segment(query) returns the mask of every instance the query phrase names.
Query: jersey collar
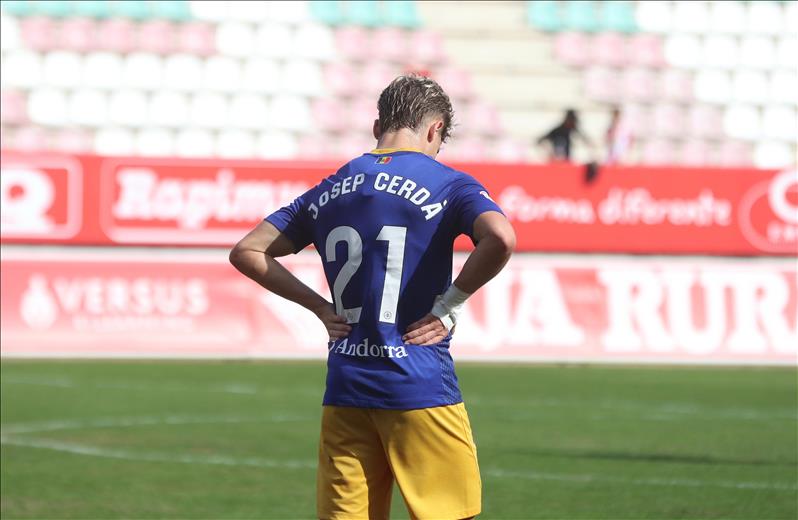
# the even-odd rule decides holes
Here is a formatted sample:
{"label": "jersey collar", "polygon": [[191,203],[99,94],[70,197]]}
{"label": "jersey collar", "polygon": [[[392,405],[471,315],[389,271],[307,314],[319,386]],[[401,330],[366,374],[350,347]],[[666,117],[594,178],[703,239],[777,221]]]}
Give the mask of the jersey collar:
{"label": "jersey collar", "polygon": [[375,149],[368,153],[381,155],[382,154],[388,154],[396,152],[407,152],[424,153],[419,150],[411,148],[385,148],[381,149]]}

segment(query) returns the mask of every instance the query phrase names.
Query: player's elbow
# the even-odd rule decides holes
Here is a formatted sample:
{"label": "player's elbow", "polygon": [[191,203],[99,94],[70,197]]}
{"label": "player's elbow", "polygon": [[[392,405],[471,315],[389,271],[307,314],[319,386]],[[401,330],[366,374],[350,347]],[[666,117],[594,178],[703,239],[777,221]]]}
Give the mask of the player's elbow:
{"label": "player's elbow", "polygon": [[504,257],[508,259],[514,252],[516,245],[516,236],[512,226],[508,225],[502,227],[496,234],[496,238],[499,250]]}
{"label": "player's elbow", "polygon": [[228,258],[231,264],[240,271],[244,272],[251,261],[251,250],[245,246],[242,242],[239,242],[231,249]]}

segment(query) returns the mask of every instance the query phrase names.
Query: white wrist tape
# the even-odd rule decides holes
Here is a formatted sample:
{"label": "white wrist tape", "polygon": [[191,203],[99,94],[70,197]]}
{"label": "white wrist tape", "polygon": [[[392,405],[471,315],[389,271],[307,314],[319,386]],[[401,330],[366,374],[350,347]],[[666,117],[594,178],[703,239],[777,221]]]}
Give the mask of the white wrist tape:
{"label": "white wrist tape", "polygon": [[457,315],[462,311],[465,301],[472,295],[461,290],[453,284],[441,295],[436,298],[431,314],[439,318],[450,332],[455,325],[457,320]]}

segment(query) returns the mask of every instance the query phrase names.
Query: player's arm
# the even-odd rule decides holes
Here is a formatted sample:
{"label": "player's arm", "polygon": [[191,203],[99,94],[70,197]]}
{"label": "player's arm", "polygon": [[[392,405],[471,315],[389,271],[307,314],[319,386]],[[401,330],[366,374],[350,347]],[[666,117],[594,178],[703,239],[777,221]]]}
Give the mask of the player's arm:
{"label": "player's arm", "polygon": [[516,238],[512,227],[504,215],[496,211],[488,211],[479,215],[475,220],[473,226],[473,236],[477,247],[472,251],[458,276],[431,313],[409,326],[403,340],[410,344],[423,345],[434,344],[444,339],[448,334],[452,324],[447,326],[440,317],[446,310],[448,306],[454,307],[461,306],[468,297],[499,273],[506,264],[515,248]]}
{"label": "player's arm", "polygon": [[292,241],[268,221],[263,221],[234,246],[229,255],[230,262],[243,274],[271,292],[300,305],[313,312],[323,322],[331,339],[345,337],[351,330],[345,319],[335,314],[332,304],[298,279],[280,264],[275,258],[294,253],[296,249]]}

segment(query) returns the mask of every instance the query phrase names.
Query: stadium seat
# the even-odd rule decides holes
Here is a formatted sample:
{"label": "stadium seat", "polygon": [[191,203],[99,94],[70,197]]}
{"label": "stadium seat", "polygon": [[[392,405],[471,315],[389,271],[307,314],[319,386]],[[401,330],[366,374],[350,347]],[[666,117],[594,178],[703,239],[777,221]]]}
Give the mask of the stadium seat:
{"label": "stadium seat", "polygon": [[510,138],[499,139],[497,143],[489,148],[488,152],[490,157],[495,160],[502,163],[521,163],[526,162],[527,154],[527,148],[520,142]]}
{"label": "stadium seat", "polygon": [[224,56],[215,55],[208,58],[204,61],[203,68],[203,72],[202,89],[223,92],[235,92],[241,87],[241,67],[238,60]]}
{"label": "stadium seat", "polygon": [[596,66],[592,66],[585,70],[583,77],[584,84],[583,89],[586,96],[590,99],[601,102],[610,102],[614,103],[619,101],[622,94],[621,89],[621,83],[617,73],[613,70],[605,67]]}
{"label": "stadium seat", "polygon": [[646,142],[643,147],[641,162],[646,165],[658,166],[661,165],[669,165],[678,163],[677,155],[671,143],[665,140],[659,139],[654,139]]}
{"label": "stadium seat", "polygon": [[350,128],[354,127],[359,129],[363,132],[369,131],[372,127],[373,121],[378,118],[377,100],[371,97],[361,97],[353,100],[349,105],[347,112],[347,119]]}
{"label": "stadium seat", "polygon": [[706,166],[712,163],[712,155],[710,147],[705,141],[699,140],[691,139],[684,142],[681,148],[678,159],[680,164],[684,166],[695,167],[701,167]]}
{"label": "stadium seat", "polygon": [[345,129],[347,125],[347,115],[344,109],[336,98],[318,98],[312,104],[312,113],[315,124],[313,126],[325,132],[339,132]]}
{"label": "stadium seat", "polygon": [[746,28],[749,33],[760,34],[780,34],[784,29],[784,14],[781,7],[777,2],[761,0],[748,2],[748,10],[746,18],[748,23]]}
{"label": "stadium seat", "polygon": [[90,133],[79,129],[67,129],[56,132],[52,137],[52,149],[59,152],[75,154],[90,153],[92,148],[92,137]]}
{"label": "stadium seat", "polygon": [[125,19],[113,19],[99,23],[96,41],[96,45],[98,49],[124,54],[132,51],[136,48],[139,36],[137,33],[135,24]]}
{"label": "stadium seat", "polygon": [[216,48],[220,54],[237,57],[246,57],[251,55],[254,50],[266,54],[260,41],[260,35],[256,38],[255,33],[249,24],[238,22],[224,22],[217,25],[215,36],[216,44]]}
{"label": "stadium seat", "polygon": [[343,10],[345,14],[345,22],[349,24],[368,27],[375,27],[380,26],[382,22],[381,17],[381,13],[376,0],[347,0],[343,2]]}
{"label": "stadium seat", "polygon": [[770,74],[769,95],[773,102],[780,103],[784,103],[794,105],[798,105],[798,74],[796,71],[780,70]]}
{"label": "stadium seat", "polygon": [[20,22],[20,32],[21,40],[28,49],[39,51],[45,51],[58,48],[59,43],[56,38],[58,34],[56,30],[57,25],[52,19],[38,16],[24,19]]}
{"label": "stadium seat", "polygon": [[70,50],[78,52],[85,52],[95,49],[95,38],[100,41],[96,23],[92,20],[84,18],[73,18],[64,21],[61,25],[60,34],[60,43],[59,48],[65,50]]}
{"label": "stadium seat", "polygon": [[109,113],[108,100],[106,94],[98,90],[93,90],[81,89],[71,93],[68,100],[68,118],[71,125],[95,127],[101,127],[109,124]]}
{"label": "stadium seat", "polygon": [[62,18],[67,17],[73,14],[73,2],[62,0],[48,0],[46,1],[38,1],[36,7],[37,13],[48,17],[57,18]]}
{"label": "stadium seat", "polygon": [[723,133],[722,127],[723,123],[721,111],[718,107],[707,105],[696,104],[690,107],[687,117],[687,129],[690,135],[702,138],[716,139],[722,137]]}
{"label": "stadium seat", "polygon": [[116,88],[122,85],[121,81],[123,76],[123,63],[119,55],[113,53],[103,52],[94,52],[86,55],[83,61],[83,81],[84,85],[91,88],[112,89]]}
{"label": "stadium seat", "polygon": [[148,3],[142,0],[117,0],[111,3],[111,10],[113,15],[115,16],[137,20],[145,20],[150,17],[151,13]]}
{"label": "stadium seat", "polygon": [[121,128],[110,127],[101,129],[95,133],[93,149],[95,153],[102,155],[131,155],[134,151],[134,136],[132,132]]}
{"label": "stadium seat", "polygon": [[359,88],[353,80],[355,77],[355,70],[349,63],[343,62],[334,62],[325,66],[324,71],[324,85],[329,91],[337,96],[347,97],[353,95]]}
{"label": "stadium seat", "polygon": [[314,0],[309,2],[310,13],[313,19],[321,23],[332,26],[336,26],[342,24],[344,20],[344,15],[339,1],[335,0]]}
{"label": "stadium seat", "polygon": [[709,28],[709,10],[706,2],[698,1],[687,1],[683,2],[675,2],[673,16],[673,28],[683,32],[699,34],[703,34],[707,32]]}
{"label": "stadium seat", "polygon": [[313,97],[320,95],[323,89],[323,79],[321,67],[315,62],[304,60],[290,60],[284,65],[281,75],[281,88],[283,92]]}
{"label": "stadium seat", "polygon": [[46,126],[62,126],[66,124],[68,119],[67,101],[64,92],[58,89],[46,88],[39,88],[34,90],[29,94],[28,101],[28,115],[31,122]]}
{"label": "stadium seat", "polygon": [[784,17],[786,33],[789,34],[795,34],[798,30],[798,3],[790,1],[783,4],[784,10]]}
{"label": "stadium seat", "polygon": [[637,104],[626,104],[621,109],[624,122],[629,125],[629,129],[636,139],[651,137],[653,133],[652,113],[645,105]]}
{"label": "stadium seat", "polygon": [[3,68],[0,78],[4,87],[7,85],[12,87],[27,88],[33,88],[41,85],[43,70],[42,58],[38,53],[23,50],[4,55],[2,64]]}
{"label": "stadium seat", "polygon": [[36,126],[24,126],[14,133],[9,140],[13,149],[27,152],[47,150],[50,146],[50,137],[48,131]]}
{"label": "stadium seat", "polygon": [[659,82],[659,95],[669,101],[674,101],[689,102],[693,100],[693,84],[691,75],[685,70],[674,68],[666,68],[660,75]]}
{"label": "stadium seat", "polygon": [[630,68],[625,70],[621,75],[621,82],[624,99],[635,101],[639,101],[650,102],[656,100],[656,93],[657,83],[655,73],[648,69],[642,68]]}
{"label": "stadium seat", "polygon": [[628,62],[627,49],[627,41],[625,37],[617,33],[608,32],[604,32],[596,35],[590,45],[591,49],[592,61],[599,65],[614,67],[622,67]]}
{"label": "stadium seat", "polygon": [[637,31],[637,24],[635,18],[635,11],[632,2],[626,1],[613,1],[609,2],[602,2],[601,14],[602,26],[604,30],[621,32],[622,33],[633,33]]}
{"label": "stadium seat", "polygon": [[137,48],[145,52],[150,52],[163,55],[167,55],[175,51],[175,28],[171,23],[160,20],[153,20],[141,24],[139,27]]}
{"label": "stadium seat", "polygon": [[766,141],[758,143],[755,147],[753,154],[753,161],[755,166],[759,168],[781,168],[795,165],[795,154],[789,145],[780,142]]}
{"label": "stadium seat", "polygon": [[732,84],[727,72],[707,69],[698,71],[694,78],[694,95],[697,100],[710,103],[725,104],[731,100],[732,94]]}
{"label": "stadium seat", "polygon": [[269,1],[234,1],[232,2],[226,2],[225,20],[252,23],[270,19],[272,14]]}
{"label": "stadium seat", "polygon": [[772,39],[764,36],[754,36],[744,38],[742,42],[740,56],[740,65],[748,68],[763,69],[767,70],[773,68],[776,61],[776,49]]}
{"label": "stadium seat", "polygon": [[444,145],[442,154],[448,161],[469,162],[485,162],[488,158],[488,149],[484,140],[474,135],[464,135],[453,139],[451,144],[448,143]]}
{"label": "stadium seat", "polygon": [[227,15],[229,7],[229,2],[216,0],[198,0],[189,2],[189,10],[192,18],[205,21],[216,22],[221,22],[228,19]]}
{"label": "stadium seat", "polygon": [[764,109],[762,116],[762,125],[763,135],[767,138],[781,140],[788,142],[795,143],[798,135],[798,116],[795,107],[783,106],[769,106]]}
{"label": "stadium seat", "polygon": [[382,91],[401,71],[396,66],[392,66],[384,62],[374,61],[364,65],[361,69],[360,77],[357,82],[359,89],[357,93],[376,99]]}
{"label": "stadium seat", "polygon": [[315,132],[311,134],[302,134],[298,139],[297,144],[297,148],[302,158],[321,160],[329,160],[337,156],[336,147],[337,141],[332,135]]}
{"label": "stadium seat", "polygon": [[557,60],[567,65],[575,67],[582,67],[588,64],[591,60],[591,38],[586,34],[579,32],[561,32],[554,37],[554,53]]}
{"label": "stadium seat", "polygon": [[671,2],[658,0],[651,0],[637,3],[635,15],[637,25],[641,31],[659,34],[663,34],[669,32],[672,26],[672,20],[673,14],[671,6]]}
{"label": "stadium seat", "polygon": [[127,55],[124,61],[123,72],[123,84],[130,88],[149,90],[157,90],[163,85],[164,67],[163,60],[155,54],[137,52]]}
{"label": "stadium seat", "polygon": [[768,101],[768,81],[765,74],[757,71],[745,70],[740,70],[733,75],[732,83],[733,85],[733,99],[738,102],[760,104]]}
{"label": "stadium seat", "polygon": [[360,27],[349,26],[336,30],[335,35],[336,48],[339,54],[345,59],[355,61],[364,61],[371,56],[372,50],[369,44],[369,36],[367,31]]}
{"label": "stadium seat", "polygon": [[716,1],[711,4],[710,27],[711,32],[735,35],[744,33],[746,25],[746,14],[743,2],[733,1]]}
{"label": "stadium seat", "polygon": [[418,15],[415,1],[411,0],[392,0],[382,2],[382,16],[385,23],[389,25],[411,29],[417,28],[421,26],[421,22]]}
{"label": "stadium seat", "polygon": [[255,156],[256,146],[256,141],[255,137],[252,133],[242,130],[225,130],[218,133],[215,145],[216,155],[222,158],[250,158]]}
{"label": "stadium seat", "polygon": [[186,95],[176,92],[165,90],[160,90],[153,93],[149,100],[147,121],[153,125],[161,127],[174,127],[179,129],[187,125],[189,121],[189,102]]}
{"label": "stadium seat", "polygon": [[202,82],[203,69],[201,60],[193,56],[186,54],[175,54],[167,57],[164,63],[164,76],[163,85],[165,88],[184,91],[194,91]]}
{"label": "stadium seat", "polygon": [[777,61],[780,68],[787,71],[795,72],[795,59],[798,54],[798,37],[786,35],[780,38],[777,51],[778,55]]}
{"label": "stadium seat", "polygon": [[312,116],[309,102],[306,98],[289,94],[282,94],[273,97],[269,106],[269,112],[275,128],[288,130],[299,131],[309,130],[312,126]]}
{"label": "stadium seat", "polygon": [[550,32],[556,32],[564,29],[563,17],[560,2],[552,0],[538,0],[527,2],[527,21],[534,27],[540,30]]}
{"label": "stadium seat", "polygon": [[244,91],[260,93],[274,93],[279,90],[281,81],[279,68],[276,62],[271,59],[256,57],[245,61],[242,75],[241,88]]}
{"label": "stadium seat", "polygon": [[26,17],[35,14],[36,10],[36,4],[28,0],[4,0],[2,3],[2,10],[12,16],[21,17]]}
{"label": "stadium seat", "polygon": [[6,16],[5,13],[0,13],[0,48],[3,52],[15,50],[20,47],[20,39],[19,28],[17,20],[10,16]]}
{"label": "stadium seat", "polygon": [[236,128],[249,129],[261,129],[270,126],[270,121],[267,104],[264,97],[258,94],[247,93],[234,96],[230,105],[230,125]]}
{"label": "stadium seat", "polygon": [[[291,30],[288,25],[282,23],[266,22],[260,25],[257,32],[254,43],[257,53],[263,56],[274,58],[284,58],[290,55],[293,51],[287,43],[292,41],[293,35]],[[245,52],[242,46],[243,55],[251,54],[252,49],[251,45]],[[217,33],[217,42],[218,40],[218,31]]]}
{"label": "stadium seat", "polygon": [[701,59],[701,66],[710,68],[731,69],[736,68],[739,54],[739,50],[736,40],[730,36],[724,35],[713,35],[706,38],[703,45]]}
{"label": "stadium seat", "polygon": [[432,31],[422,30],[411,32],[409,47],[410,58],[415,63],[419,63],[425,65],[437,65],[446,63],[446,54],[444,50],[442,37],[440,33]]}
{"label": "stadium seat", "polygon": [[173,132],[162,128],[145,128],[136,133],[134,139],[134,150],[137,155],[144,156],[168,157],[173,155],[174,151],[174,137]]}
{"label": "stadium seat", "polygon": [[43,64],[43,75],[44,85],[65,88],[73,88],[79,85],[81,80],[80,74],[82,63],[81,56],[73,52],[65,51],[48,52],[44,57]]}
{"label": "stadium seat", "polygon": [[188,22],[190,23],[181,24],[177,30],[175,46],[178,52],[192,54],[204,57],[214,54],[216,50],[215,45],[215,34],[214,29],[211,25],[201,22]]}
{"label": "stadium seat", "polygon": [[750,166],[752,162],[752,153],[751,146],[747,143],[730,140],[720,144],[717,155],[717,164],[721,166],[742,167]]}
{"label": "stadium seat", "polygon": [[387,27],[375,30],[372,34],[371,46],[375,49],[379,49],[381,59],[395,63],[402,63],[407,59],[408,47],[408,38],[406,32],[393,27]]}
{"label": "stadium seat", "polygon": [[352,132],[340,137],[336,144],[336,155],[343,160],[347,160],[358,157],[374,148],[375,144],[373,138],[360,132]]}
{"label": "stadium seat", "polygon": [[111,93],[108,106],[109,118],[110,124],[128,127],[137,127],[147,125],[148,105],[147,97],[143,91],[123,89]]}
{"label": "stadium seat", "polygon": [[761,120],[759,112],[755,107],[748,105],[730,105],[725,109],[723,117],[723,126],[726,135],[732,138],[746,140],[755,140],[761,137]]}
{"label": "stadium seat", "polygon": [[600,30],[599,18],[596,3],[591,0],[581,0],[577,1],[569,1],[565,2],[563,14],[566,26],[571,30],[587,32],[594,32]]}
{"label": "stadium seat", "polygon": [[14,90],[2,90],[0,93],[0,121],[5,124],[21,124],[27,122],[26,105],[25,97],[20,91]]}
{"label": "stadium seat", "polygon": [[269,12],[268,17],[272,20],[286,24],[297,25],[311,20],[310,14],[308,10],[308,6],[306,1],[287,0],[270,0],[269,2],[265,2],[268,6]]}
{"label": "stadium seat", "polygon": [[497,136],[501,134],[502,129],[499,114],[495,107],[483,101],[474,101],[465,107],[463,121],[464,119],[464,126],[470,129],[472,134],[476,136]]}
{"label": "stadium seat", "polygon": [[661,37],[653,34],[638,34],[631,37],[627,45],[627,52],[629,56],[629,62],[633,65],[645,67],[649,67],[660,68],[666,65],[663,47],[663,41]]}
{"label": "stadium seat", "polygon": [[175,139],[175,153],[181,157],[210,157],[214,155],[214,136],[210,131],[190,128],[179,131]]}
{"label": "stadium seat", "polygon": [[653,119],[655,134],[660,137],[677,138],[684,135],[684,131],[686,127],[685,115],[682,109],[676,105],[668,104],[658,104],[653,111]]}
{"label": "stadium seat", "polygon": [[104,0],[79,0],[74,2],[74,12],[76,16],[83,16],[98,19],[103,19],[109,17],[111,14],[111,2]]}
{"label": "stadium seat", "polygon": [[184,22],[190,20],[192,16],[189,7],[185,1],[181,0],[160,0],[150,4],[152,11],[152,15],[156,17],[177,22]]}
{"label": "stadium seat", "polygon": [[677,34],[666,37],[664,45],[664,55],[667,62],[672,65],[678,67],[692,69],[696,68],[700,65],[701,55],[701,44],[699,39],[692,35],[680,34]]}
{"label": "stadium seat", "polygon": [[190,110],[189,115],[191,123],[195,126],[213,129],[220,129],[228,125],[228,104],[225,96],[216,93],[206,92],[200,92],[193,97],[190,104]]}
{"label": "stadium seat", "polygon": [[[440,68],[435,74],[431,75],[444,89],[452,99],[460,101],[467,101],[474,97],[474,93],[472,84],[471,77],[466,71],[461,68],[452,66]],[[383,86],[387,86],[386,82]]]}
{"label": "stadium seat", "polygon": [[260,134],[256,146],[255,155],[264,159],[288,159],[296,157],[300,152],[296,137],[290,133],[277,131],[269,131]]}
{"label": "stadium seat", "polygon": [[333,58],[335,49],[335,40],[333,32],[330,28],[319,24],[314,24],[307,23],[298,27],[293,36],[293,52],[296,57],[325,61]]}

